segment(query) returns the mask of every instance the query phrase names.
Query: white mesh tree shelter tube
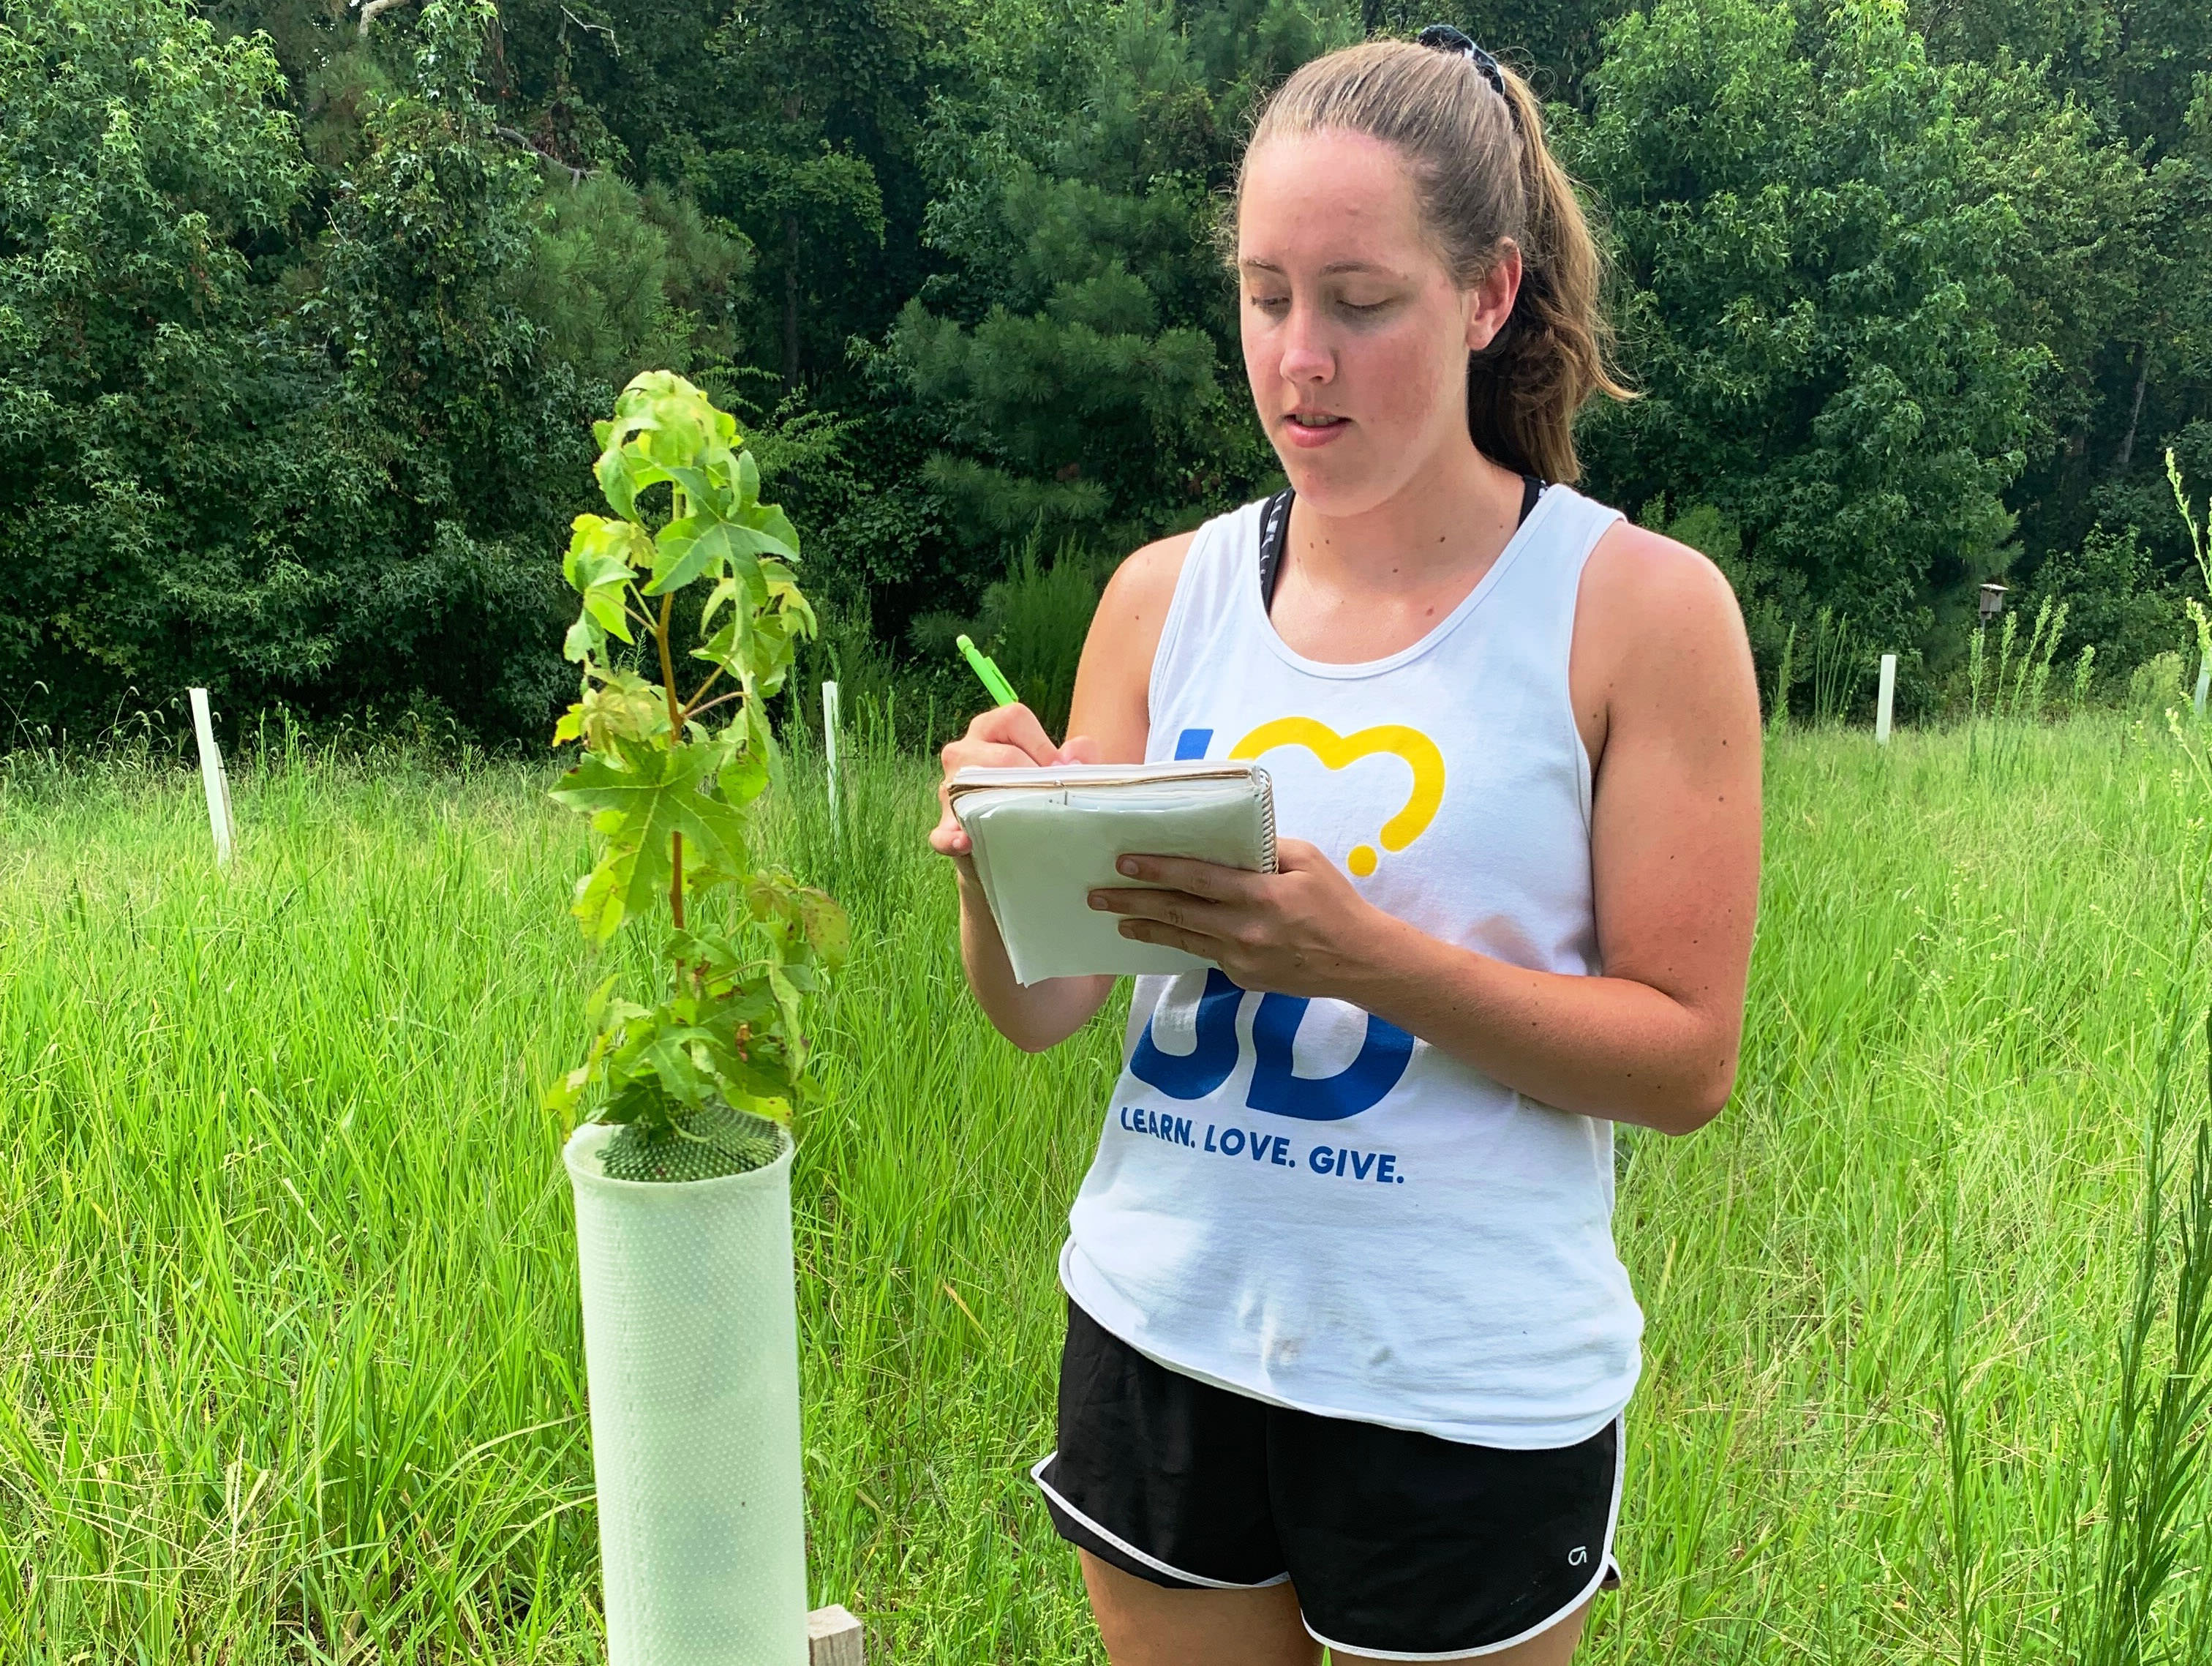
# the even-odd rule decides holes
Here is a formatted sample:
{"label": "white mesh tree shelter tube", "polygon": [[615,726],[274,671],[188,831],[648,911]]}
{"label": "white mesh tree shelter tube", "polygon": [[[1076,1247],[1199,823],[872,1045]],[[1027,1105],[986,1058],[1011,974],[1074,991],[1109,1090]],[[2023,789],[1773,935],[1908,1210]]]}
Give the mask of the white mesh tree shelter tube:
{"label": "white mesh tree shelter tube", "polygon": [[615,1129],[587,1123],[569,1139],[564,1154],[574,1191],[610,1666],[805,1666],[808,1658],[795,1304],[789,1200],[790,1142],[773,1164],[750,1173],[672,1184],[611,1180],[600,1171],[599,1152]]}

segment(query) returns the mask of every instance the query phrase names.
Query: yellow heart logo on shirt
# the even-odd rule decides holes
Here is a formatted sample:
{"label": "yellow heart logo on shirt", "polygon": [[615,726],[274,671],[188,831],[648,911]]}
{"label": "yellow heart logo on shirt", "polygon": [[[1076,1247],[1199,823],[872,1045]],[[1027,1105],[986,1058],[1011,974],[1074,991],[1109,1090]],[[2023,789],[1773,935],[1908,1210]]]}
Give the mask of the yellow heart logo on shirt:
{"label": "yellow heart logo on shirt", "polygon": [[[1227,754],[1231,759],[1252,760],[1279,746],[1299,746],[1311,752],[1330,770],[1337,770],[1362,757],[1386,753],[1405,760],[1413,772],[1413,789],[1407,804],[1382,826],[1379,842],[1393,853],[1410,844],[1426,830],[1439,806],[1445,781],[1445,767],[1439,748],[1423,733],[1403,725],[1377,725],[1342,737],[1317,720],[1295,716],[1270,721],[1250,732]],[[1379,858],[1374,848],[1362,843],[1350,851],[1346,865],[1355,876],[1365,878],[1375,871]]]}

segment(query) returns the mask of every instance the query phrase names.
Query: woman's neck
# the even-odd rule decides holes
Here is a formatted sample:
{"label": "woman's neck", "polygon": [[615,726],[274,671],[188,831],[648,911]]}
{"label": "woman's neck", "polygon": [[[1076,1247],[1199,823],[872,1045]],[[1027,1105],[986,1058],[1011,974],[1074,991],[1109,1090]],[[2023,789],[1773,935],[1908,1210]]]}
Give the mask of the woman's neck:
{"label": "woman's neck", "polygon": [[1454,447],[1382,502],[1354,515],[1331,516],[1304,498],[1296,501],[1285,544],[1285,569],[1301,569],[1304,581],[1324,591],[1419,592],[1456,578],[1470,589],[1501,551],[1518,523],[1523,486],[1522,477],[1488,460],[1470,445]]}

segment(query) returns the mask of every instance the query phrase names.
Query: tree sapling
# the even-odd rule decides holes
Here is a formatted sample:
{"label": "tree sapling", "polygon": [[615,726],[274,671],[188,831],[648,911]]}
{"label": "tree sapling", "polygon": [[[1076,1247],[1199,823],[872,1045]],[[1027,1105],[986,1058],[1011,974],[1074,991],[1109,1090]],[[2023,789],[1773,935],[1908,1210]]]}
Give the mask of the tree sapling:
{"label": "tree sapling", "polygon": [[[794,1109],[814,1090],[801,1008],[846,953],[848,920],[833,899],[780,869],[749,866],[744,808],[769,787],[775,757],[764,703],[784,683],[797,637],[813,634],[815,617],[793,577],[799,537],[781,508],[759,502],[759,470],[733,420],[689,381],[665,371],[636,376],[618,398],[613,421],[598,423],[597,478],[612,516],[579,515],[562,569],[582,604],[563,651],[584,668],[580,697],[558,723],[554,744],[580,740],[585,755],[551,792],[556,800],[586,815],[603,842],[572,905],[589,939],[604,945],[627,923],[667,910],[660,999],[645,1006],[616,994],[618,974],[600,982],[588,1005],[595,1035],[585,1062],[553,1085],[546,1103],[565,1114],[592,1096],[598,1120],[623,1125],[602,1151],[603,1171],[617,1179],[673,1182],[748,1172],[780,1155]],[[689,655],[708,667],[687,696],[675,677],[676,597],[694,585],[708,586]]]}

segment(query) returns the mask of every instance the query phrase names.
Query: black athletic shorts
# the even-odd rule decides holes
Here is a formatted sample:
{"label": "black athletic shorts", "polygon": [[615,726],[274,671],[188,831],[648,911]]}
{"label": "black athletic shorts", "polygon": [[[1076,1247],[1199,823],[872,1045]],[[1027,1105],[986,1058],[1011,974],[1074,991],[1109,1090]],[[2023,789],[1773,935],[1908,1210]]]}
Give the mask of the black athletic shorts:
{"label": "black athletic shorts", "polygon": [[1291,1581],[1307,1630],[1325,1645],[1387,1659],[1446,1659],[1505,1649],[1541,1633],[1618,1578],[1610,1555],[1624,1471],[1620,1420],[1572,1447],[1530,1450],[1495,1449],[1273,1406],[1170,1371],[1112,1335],[1071,1301],[1059,1391],[1058,1450],[1033,1470],[1060,1535],[1123,1572],[1169,1588],[1251,1588]]}

